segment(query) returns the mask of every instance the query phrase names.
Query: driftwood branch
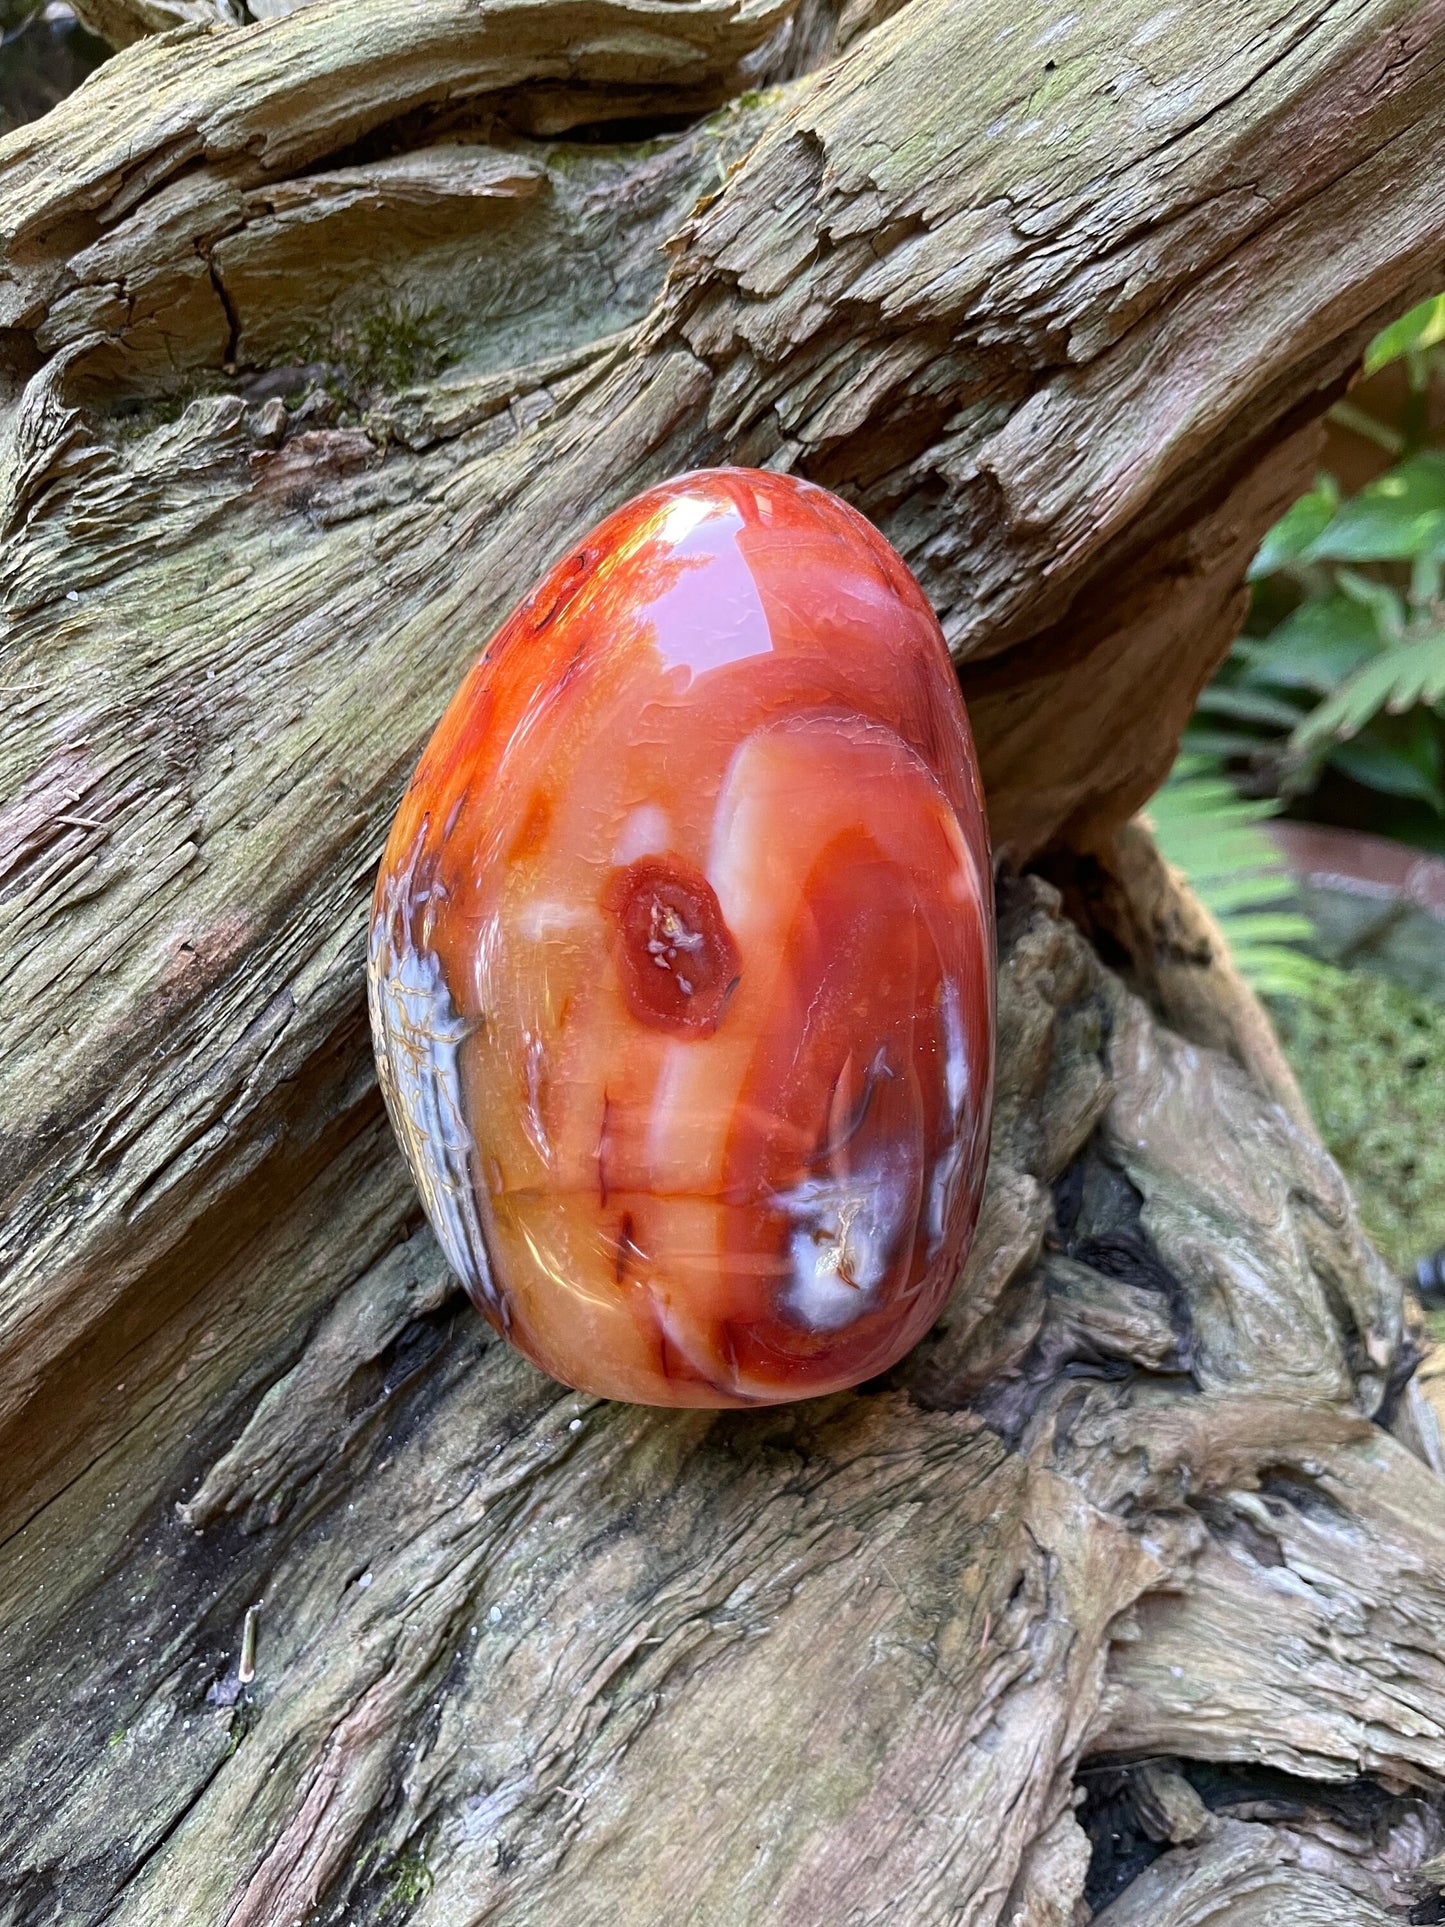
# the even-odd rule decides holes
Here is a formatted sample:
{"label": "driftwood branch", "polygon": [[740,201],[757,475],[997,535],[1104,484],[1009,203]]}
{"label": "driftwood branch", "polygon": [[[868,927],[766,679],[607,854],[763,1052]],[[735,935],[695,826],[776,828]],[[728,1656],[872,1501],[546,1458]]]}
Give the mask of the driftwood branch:
{"label": "driftwood branch", "polygon": [[[9,938],[0,1024],[1,1921],[135,1922],[764,1920],[1072,1924],[1105,1875],[1084,1831],[1104,1775],[1150,1865],[1112,1901],[1111,1921],[1395,1919],[1429,1889],[1440,1834],[1439,1441],[1409,1378],[1416,1341],[1254,1005],[1131,816],[1169,762],[1178,728],[1237,623],[1245,559],[1311,465],[1316,424],[1378,324],[1439,280],[1445,259],[1445,12],[1433,5],[993,7],[788,8],[783,0],[324,0],[259,25],[171,24],[161,0],[95,0],[88,17],[129,47],[45,120],[0,142],[0,345],[5,377],[0,883]],[[940,1328],[885,1385],[767,1417],[655,1414],[563,1394],[492,1341],[453,1293],[380,1118],[363,1025],[360,935],[376,852],[409,765],[465,664],[541,565],[605,508],[665,472],[719,459],[795,467],[851,496],[901,547],[939,607],[971,701],[1000,855],[1052,874],[1004,887],[999,1131],[979,1245]]]}

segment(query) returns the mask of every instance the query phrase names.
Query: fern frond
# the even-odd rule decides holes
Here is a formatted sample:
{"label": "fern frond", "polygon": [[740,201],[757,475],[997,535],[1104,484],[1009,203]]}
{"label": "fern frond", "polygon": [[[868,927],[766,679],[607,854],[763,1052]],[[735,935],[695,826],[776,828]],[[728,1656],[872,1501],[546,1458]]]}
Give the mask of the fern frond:
{"label": "fern frond", "polygon": [[1445,699],[1445,629],[1393,648],[1362,666],[1298,725],[1291,738],[1291,748],[1305,755],[1333,741],[1350,739],[1381,712],[1399,714],[1421,705],[1431,706]]}
{"label": "fern frond", "polygon": [[1276,745],[1279,738],[1267,742],[1258,735],[1242,731],[1214,730],[1193,720],[1184,733],[1183,746],[1186,751],[1219,760],[1253,756]]}
{"label": "fern frond", "polygon": [[[1240,910],[1274,910],[1281,900],[1281,881],[1277,870],[1255,872],[1221,873],[1211,876],[1208,883],[1211,910],[1216,917]],[[1312,934],[1312,924],[1306,934]]]}
{"label": "fern frond", "polygon": [[1280,807],[1276,800],[1243,798],[1217,764],[1205,756],[1184,754],[1147,808],[1161,853],[1183,873],[1224,936],[1238,970],[1259,994],[1278,997],[1315,997],[1335,982],[1338,972],[1303,949],[1315,934],[1310,920],[1291,904],[1293,885],[1277,851],[1261,827]]}
{"label": "fern frond", "polygon": [[1255,950],[1244,944],[1230,946],[1237,969],[1258,995],[1273,999],[1298,999],[1311,1002],[1322,1001],[1346,973],[1302,951],[1275,944]]}
{"label": "fern frond", "polygon": [[1274,729],[1293,729],[1301,716],[1298,707],[1262,690],[1236,686],[1213,685],[1202,690],[1196,705],[1196,714],[1255,724]]}

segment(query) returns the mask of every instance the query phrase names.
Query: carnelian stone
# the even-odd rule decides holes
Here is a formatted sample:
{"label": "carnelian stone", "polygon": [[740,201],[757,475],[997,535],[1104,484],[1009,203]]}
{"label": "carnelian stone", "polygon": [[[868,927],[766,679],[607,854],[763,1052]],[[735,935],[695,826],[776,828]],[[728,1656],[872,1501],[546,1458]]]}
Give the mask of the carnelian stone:
{"label": "carnelian stone", "polygon": [[957,1274],[980,1204],[992,1097],[993,899],[981,796],[968,723],[938,623],[900,557],[860,515],[819,487],[772,473],[719,469],[653,487],[607,519],[557,564],[498,630],[443,717],[397,814],[376,887],[370,947],[371,1013],[382,1087],[438,1240],[481,1311],[529,1358],[567,1384],[612,1397],[666,1405],[727,1406],[788,1400],[854,1385],[889,1366],[927,1330]]}

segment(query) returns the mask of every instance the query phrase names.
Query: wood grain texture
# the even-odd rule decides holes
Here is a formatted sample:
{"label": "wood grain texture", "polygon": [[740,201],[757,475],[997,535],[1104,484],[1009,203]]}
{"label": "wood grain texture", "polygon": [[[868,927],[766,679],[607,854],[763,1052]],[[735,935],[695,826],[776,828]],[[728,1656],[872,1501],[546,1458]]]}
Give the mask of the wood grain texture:
{"label": "wood grain texture", "polygon": [[[1181,1920],[1315,1919],[1324,1904],[1406,1910],[1428,1889],[1445,1711],[1429,1641],[1440,1560],[1439,1442],[1408,1382],[1414,1343],[1401,1302],[1198,911],[1123,823],[1169,763],[1177,730],[1237,623],[1245,560],[1312,463],[1316,423],[1375,326],[1437,283],[1445,257],[1445,7],[1388,0],[996,9],[972,0],[844,10],[761,0],[327,0],[246,26],[107,0],[120,54],[52,115],[0,142],[1,877],[7,994],[0,1016],[0,1922],[841,1922],[1075,1924],[1090,1864],[1075,1775],[1165,1751],[1189,1768],[1367,1782],[1406,1807],[1365,1839],[1342,1820],[1231,1813],[1250,1840],[1166,1837],[1148,1875]],[[792,468],[845,492],[903,549],[940,611],[969,696],[1001,855],[1048,863],[1078,924],[1038,881],[1010,887],[1002,937],[1000,1120],[983,1234],[941,1326],[886,1385],[771,1418],[669,1418],[562,1395],[489,1341],[452,1293],[379,1116],[362,1011],[362,927],[377,851],[411,761],[464,668],[537,570],[604,510],[664,473],[722,459]],[[255,1678],[237,1666],[251,1608]]]}
{"label": "wood grain texture", "polygon": [[[1349,1203],[1313,1144],[1225,1057],[1200,1052],[1205,1101],[1171,1075],[1181,1046],[1095,959],[1041,884],[1011,895],[1003,923],[1000,1108],[989,1226],[942,1328],[886,1385],[770,1415],[672,1414],[606,1405],[552,1387],[488,1334],[456,1294],[410,1203],[393,1153],[374,1210],[397,1229],[319,1322],[294,1363],[231,1407],[173,1367],[161,1403],[191,1402],[193,1437],[153,1412],[130,1450],[166,1458],[168,1487],[143,1507],[114,1487],[115,1462],[84,1474],[10,1546],[9,1665],[6,1864],[21,1871],[11,1919],[64,1919],[285,1921],[326,1901],[334,1918],[383,1919],[392,1888],[413,1879],[418,1920],[759,1919],[1070,1920],[1086,1857],[1069,1802],[1081,1758],[1143,1749],[1303,1765],[1296,1728],[1338,1733],[1306,1762],[1317,1780],[1360,1771],[1432,1786],[1438,1763],[1424,1729],[1445,1714],[1434,1670],[1411,1660],[1432,1609],[1432,1539],[1445,1529],[1439,1481],[1366,1420],[1380,1389],[1366,1352],[1335,1325],[1336,1365],[1271,1383],[1270,1307],[1355,1296],[1350,1330],[1397,1330],[1398,1292],[1360,1242]],[[1294,1610],[1279,1640],[1318,1643],[1318,1694],[1249,1688],[1270,1663],[1270,1603],[1321,1587],[1323,1490],[1342,1546],[1375,1534],[1392,1561],[1373,1576],[1368,1678],[1414,1666],[1413,1710],[1385,1720],[1337,1644],[1366,1580],[1336,1567],[1330,1611]],[[1249,1152],[1212,1193],[1213,1235],[1190,1250],[1174,1229],[1194,1207],[1167,1128],[1141,1139],[1140,1117],[1182,1106],[1191,1129]],[[302,1209],[280,1262],[304,1279],[307,1251],[353,1262],[365,1239],[334,1203]],[[1219,1260],[1253,1235],[1268,1183],[1298,1227],[1337,1210],[1326,1247],[1279,1237],[1250,1272]],[[255,1677],[238,1678],[243,1619],[259,1603]],[[81,1525],[97,1536],[69,1571],[61,1551]],[[1218,1631],[1248,1613],[1238,1652]],[[1068,1907],[1039,1913],[1054,1878]],[[1235,1665],[1229,1701],[1211,1669]],[[1266,1528],[1279,1553],[1256,1569]]]}

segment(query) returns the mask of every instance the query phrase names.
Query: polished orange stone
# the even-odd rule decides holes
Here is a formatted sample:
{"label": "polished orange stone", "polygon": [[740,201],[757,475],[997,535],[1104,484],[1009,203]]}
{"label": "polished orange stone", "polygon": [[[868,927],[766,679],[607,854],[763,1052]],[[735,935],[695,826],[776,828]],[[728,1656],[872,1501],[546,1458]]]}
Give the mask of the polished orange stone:
{"label": "polished orange stone", "polygon": [[936,619],[901,559],[863,517],[819,487],[771,473],[718,469],[654,487],[611,516],[560,561],[500,627],[444,715],[397,814],[377,882],[370,946],[372,1019],[383,1092],[439,1242],[481,1311],[534,1362],[567,1384],[615,1398],[669,1405],[727,1406],[787,1400],[847,1387],[884,1370],[927,1330],[956,1276],[981,1200],[991,1099],[994,956],[990,867],[977,769],[962,700]]}

